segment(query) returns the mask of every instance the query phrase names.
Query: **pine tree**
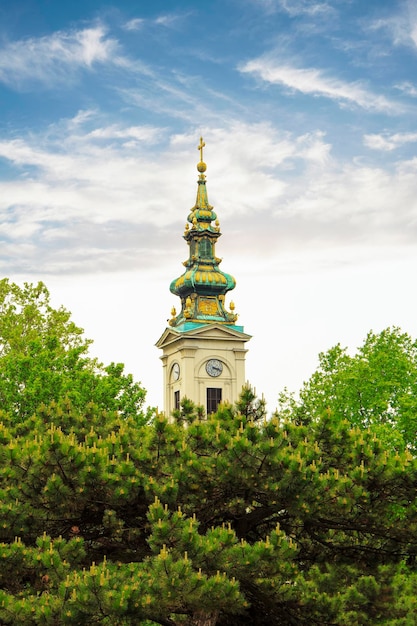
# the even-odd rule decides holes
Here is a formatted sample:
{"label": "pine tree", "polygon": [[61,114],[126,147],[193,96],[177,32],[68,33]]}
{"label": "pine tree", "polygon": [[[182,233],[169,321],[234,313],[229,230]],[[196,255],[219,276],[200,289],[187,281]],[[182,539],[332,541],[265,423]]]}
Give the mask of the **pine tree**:
{"label": "pine tree", "polygon": [[[415,623],[417,516],[415,495],[417,460],[409,448],[392,440],[390,446],[373,422],[356,424],[323,401],[324,409],[307,416],[296,404],[267,419],[264,402],[247,386],[236,406],[221,404],[217,413],[208,417],[187,400],[173,419],[157,412],[150,420],[140,403],[126,411],[115,403],[115,387],[111,383],[85,402],[66,390],[19,413],[19,402],[5,404],[0,430],[0,625],[47,626],[101,624],[105,626],[246,626],[319,624],[396,626]],[[5,352],[11,364],[15,347],[9,346]],[[18,361],[24,353],[23,344],[16,345]]]}

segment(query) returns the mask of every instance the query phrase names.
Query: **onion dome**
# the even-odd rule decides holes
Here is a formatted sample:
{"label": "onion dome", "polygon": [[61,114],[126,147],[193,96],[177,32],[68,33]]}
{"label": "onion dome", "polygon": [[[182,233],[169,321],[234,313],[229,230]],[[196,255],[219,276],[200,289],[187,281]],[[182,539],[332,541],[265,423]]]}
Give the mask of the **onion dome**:
{"label": "onion dome", "polygon": [[236,286],[236,281],[232,276],[218,269],[221,261],[215,254],[215,247],[217,239],[221,236],[219,222],[216,214],[208,201],[205,172],[207,167],[203,160],[203,150],[205,144],[201,137],[199,147],[200,155],[200,162],[196,165],[199,173],[196,203],[189,214],[185,228],[184,237],[189,247],[189,257],[183,264],[186,269],[182,275],[171,282],[170,291],[181,298],[181,311],[177,317],[175,312],[169,322],[171,326],[177,327],[189,321],[199,323],[221,323],[234,324],[238,317],[234,312],[234,306],[231,302],[229,313],[225,307],[225,294]]}

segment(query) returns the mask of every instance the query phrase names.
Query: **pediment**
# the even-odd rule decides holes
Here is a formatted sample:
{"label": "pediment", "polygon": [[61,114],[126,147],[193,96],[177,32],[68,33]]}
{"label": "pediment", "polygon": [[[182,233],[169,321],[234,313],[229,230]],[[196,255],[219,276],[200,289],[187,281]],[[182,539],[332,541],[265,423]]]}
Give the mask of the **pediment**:
{"label": "pediment", "polygon": [[181,333],[179,333],[170,328],[166,328],[162,335],[161,336],[156,343],[156,347],[161,348],[166,345],[175,341],[177,341]]}

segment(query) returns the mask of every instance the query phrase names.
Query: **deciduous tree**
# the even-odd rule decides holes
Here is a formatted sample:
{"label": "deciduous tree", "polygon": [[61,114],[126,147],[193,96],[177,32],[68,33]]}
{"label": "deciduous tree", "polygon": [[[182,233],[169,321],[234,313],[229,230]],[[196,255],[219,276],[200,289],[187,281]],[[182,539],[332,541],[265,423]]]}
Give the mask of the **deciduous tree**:
{"label": "deciduous tree", "polygon": [[401,445],[401,441],[414,449],[416,441],[417,425],[417,342],[398,328],[388,328],[379,333],[370,332],[355,354],[351,355],[339,344],[319,355],[319,366],[301,390],[298,398],[286,392],[281,395],[281,414],[296,415],[303,424],[320,418],[329,409],[340,420],[347,419],[350,424],[364,428],[370,427],[387,441],[387,445]]}
{"label": "deciduous tree", "polygon": [[11,418],[21,422],[31,417],[40,405],[69,398],[73,406],[85,408],[89,402],[107,410],[117,410],[126,416],[138,414],[144,402],[145,392],[141,385],[135,382],[130,374],[125,374],[123,364],[113,364],[105,366],[96,359],[89,357],[88,350],[92,342],[84,337],[83,332],[71,319],[71,315],[64,307],[56,308],[51,307],[49,292],[44,283],[18,285],[4,279],[0,281],[0,407]]}

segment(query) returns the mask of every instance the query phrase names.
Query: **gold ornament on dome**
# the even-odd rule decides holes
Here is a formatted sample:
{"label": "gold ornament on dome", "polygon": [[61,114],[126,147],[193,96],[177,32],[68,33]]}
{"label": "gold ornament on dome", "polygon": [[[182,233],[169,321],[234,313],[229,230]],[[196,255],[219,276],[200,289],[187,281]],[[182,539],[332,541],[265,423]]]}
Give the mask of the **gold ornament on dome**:
{"label": "gold ornament on dome", "polygon": [[176,310],[177,309],[173,306],[171,310],[171,319],[169,321],[169,325],[171,326],[175,325]]}
{"label": "gold ornament on dome", "polygon": [[191,308],[192,304],[191,298],[188,296],[186,299],[185,307],[184,312],[184,317],[187,319],[191,318],[192,314]]}
{"label": "gold ornament on dome", "polygon": [[199,305],[199,311],[204,315],[216,315],[217,311],[217,304],[215,300],[200,300]]}

